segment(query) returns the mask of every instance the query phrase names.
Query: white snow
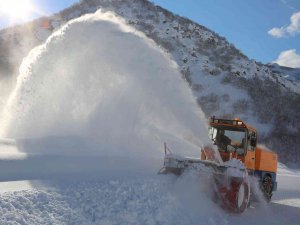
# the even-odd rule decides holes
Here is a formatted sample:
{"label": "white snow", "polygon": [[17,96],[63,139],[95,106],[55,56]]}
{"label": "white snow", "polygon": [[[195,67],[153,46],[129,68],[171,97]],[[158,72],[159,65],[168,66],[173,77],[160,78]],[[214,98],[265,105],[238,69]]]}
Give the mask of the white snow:
{"label": "white snow", "polygon": [[14,181],[4,182],[0,182],[0,194],[2,194],[6,192],[14,192],[18,191],[31,190],[33,187],[31,183],[32,182],[28,180],[25,180],[21,181]]}
{"label": "white snow", "polygon": [[224,166],[228,167],[227,171],[226,169],[226,174],[227,176],[236,177],[243,177],[243,178],[247,177],[247,172],[244,165],[240,160],[234,158],[230,160],[224,162]]}
{"label": "white snow", "polygon": [[[173,216],[165,218],[157,209],[162,199],[157,195],[156,186],[165,186],[154,180],[152,188],[152,181],[143,180],[147,174],[156,175],[163,158],[163,142],[167,142],[170,146],[176,146],[176,151],[196,156],[200,155],[200,146],[208,142],[207,128],[203,113],[197,106],[188,86],[181,78],[176,64],[151,41],[142,34],[133,29],[111,13],[98,12],[92,15],[88,15],[72,21],[56,32],[42,45],[32,50],[22,63],[16,88],[11,94],[4,110],[1,114],[1,137],[0,150],[0,180],[45,179],[57,179],[76,178],[81,187],[68,186],[72,193],[69,197],[59,191],[53,191],[52,184],[46,184],[44,188],[35,188],[34,181],[19,183],[1,183],[7,190],[16,192],[8,192],[1,195],[1,224],[17,223],[22,224],[88,224],[96,219],[98,223],[130,223],[141,223],[140,213],[147,223],[151,223],[149,212],[157,211],[157,221],[169,221]],[[87,185],[81,180],[85,177],[102,179]],[[138,177],[137,181],[112,181],[113,177],[132,179]],[[129,212],[121,212],[117,218],[112,217],[123,208],[126,202]],[[144,208],[148,201],[154,201],[146,214]],[[107,208],[107,213],[103,211],[111,200],[114,208]],[[96,210],[99,216],[94,215],[90,218],[90,210]],[[21,191],[18,186],[34,189]],[[66,180],[58,185],[69,185]],[[73,196],[80,197],[77,203]],[[94,206],[98,201],[100,209]],[[152,194],[154,199],[148,198]],[[121,193],[117,193],[120,187]],[[145,194],[145,200],[141,198]]]}
{"label": "white snow", "polygon": [[[267,225],[278,224],[284,224],[295,225],[299,223],[299,212],[300,192],[299,188],[300,178],[285,177],[282,173],[278,178],[279,182],[278,191],[274,193],[272,202],[268,204],[256,203],[241,215],[229,214],[221,210],[210,198],[209,191],[210,187],[208,178],[195,176],[191,173],[178,179],[172,176],[156,175],[136,178],[118,177],[107,179],[65,180],[39,181],[33,181],[31,189],[22,191],[2,193],[0,202],[1,224],[102,224],[222,224],[242,224],[249,225],[262,223]],[[280,167],[279,172],[283,172]]]}
{"label": "white snow", "polygon": [[[198,108],[186,83],[181,79],[176,64],[151,41],[125,24],[122,20],[109,13],[98,13],[84,16],[69,23],[52,35],[45,44],[38,47],[31,51],[21,66],[17,86],[11,95],[1,118],[1,137],[41,139],[45,143],[54,141],[55,137],[66,137],[65,145],[73,141],[77,141],[77,147],[85,156],[89,150],[85,148],[87,143],[101,155],[138,155],[155,157],[160,157],[163,142],[178,143],[185,146],[185,153],[199,155],[199,146],[209,141],[203,114]],[[65,153],[62,146],[58,151]],[[41,147],[40,151],[50,151]]]}

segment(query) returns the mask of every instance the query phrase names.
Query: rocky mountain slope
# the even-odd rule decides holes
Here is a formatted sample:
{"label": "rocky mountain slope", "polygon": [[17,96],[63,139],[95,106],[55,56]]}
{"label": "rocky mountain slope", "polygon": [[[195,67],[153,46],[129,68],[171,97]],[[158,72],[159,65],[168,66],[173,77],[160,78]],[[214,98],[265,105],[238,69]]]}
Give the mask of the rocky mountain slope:
{"label": "rocky mountain slope", "polygon": [[[298,148],[300,140],[300,82],[294,79],[287,79],[285,70],[278,71],[271,66],[262,64],[248,58],[225,39],[214,32],[185,18],[177,16],[168,11],[145,0],[84,0],[48,18],[41,18],[30,23],[5,29],[0,32],[0,68],[1,82],[0,87],[12,88],[23,57],[27,55],[32,48],[44,42],[51,33],[71,19],[76,18],[84,14],[94,12],[99,9],[106,11],[112,11],[123,18],[127,24],[144,33],[169,54],[177,63],[184,79],[188,82],[199,105],[208,117],[212,115],[227,117],[239,117],[247,121],[258,129],[260,139],[259,141],[279,153],[281,161],[299,165],[300,155]],[[4,104],[8,91],[2,88],[0,107]]]}

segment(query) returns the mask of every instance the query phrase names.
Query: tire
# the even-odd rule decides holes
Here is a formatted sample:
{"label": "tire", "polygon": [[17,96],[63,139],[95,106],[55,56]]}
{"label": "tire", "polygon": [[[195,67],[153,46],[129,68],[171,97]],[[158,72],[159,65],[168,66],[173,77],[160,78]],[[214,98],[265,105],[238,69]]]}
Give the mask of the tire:
{"label": "tire", "polygon": [[269,176],[265,176],[263,179],[261,186],[261,188],[265,201],[269,203],[270,202],[272,197],[273,185],[272,178]]}

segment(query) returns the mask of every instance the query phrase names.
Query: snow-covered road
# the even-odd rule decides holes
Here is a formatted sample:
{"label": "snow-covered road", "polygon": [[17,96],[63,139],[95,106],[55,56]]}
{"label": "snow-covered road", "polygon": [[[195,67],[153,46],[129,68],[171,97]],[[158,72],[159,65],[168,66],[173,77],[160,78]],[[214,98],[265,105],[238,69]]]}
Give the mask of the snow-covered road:
{"label": "snow-covered road", "polygon": [[205,179],[190,177],[177,178],[173,176],[158,175],[154,174],[131,177],[121,176],[112,178],[96,177],[91,178],[87,177],[65,178],[46,180],[38,180],[4,183],[0,183],[1,190],[0,199],[0,209],[1,217],[0,224],[247,224],[290,224],[299,224],[300,214],[300,173],[281,167],[279,171],[278,182],[278,191],[274,193],[272,203],[256,203],[241,215],[231,214],[226,213],[211,201],[207,195],[207,186],[202,183]]}

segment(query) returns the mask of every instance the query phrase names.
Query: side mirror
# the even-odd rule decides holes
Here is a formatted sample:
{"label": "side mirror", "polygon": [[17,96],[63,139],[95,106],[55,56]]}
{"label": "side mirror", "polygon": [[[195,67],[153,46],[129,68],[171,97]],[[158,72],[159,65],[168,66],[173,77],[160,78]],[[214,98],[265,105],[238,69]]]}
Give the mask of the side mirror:
{"label": "side mirror", "polygon": [[250,145],[253,147],[256,147],[256,139],[251,139]]}
{"label": "side mirror", "polygon": [[255,134],[252,134],[250,139],[250,143],[251,147],[256,147],[257,141]]}

